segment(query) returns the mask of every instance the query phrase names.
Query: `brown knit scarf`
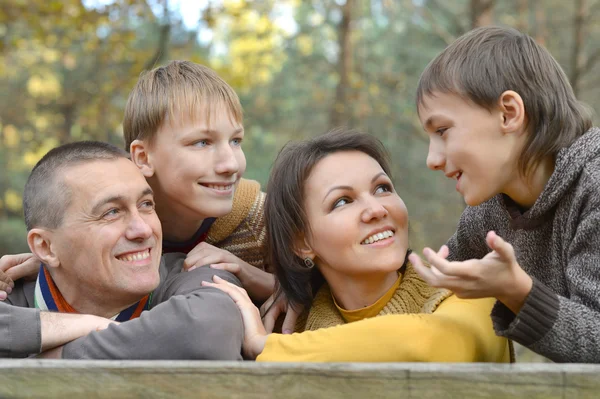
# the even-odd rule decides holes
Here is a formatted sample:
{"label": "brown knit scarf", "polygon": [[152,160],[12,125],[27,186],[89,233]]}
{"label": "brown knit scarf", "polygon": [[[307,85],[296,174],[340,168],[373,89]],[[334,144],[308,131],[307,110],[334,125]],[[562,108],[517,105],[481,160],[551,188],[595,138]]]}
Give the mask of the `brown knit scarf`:
{"label": "brown knit scarf", "polygon": [[[392,314],[407,314],[422,313],[429,314],[434,312],[440,303],[452,294],[450,290],[434,288],[427,285],[415,271],[409,262],[407,266],[399,286],[390,300],[377,316]],[[299,319],[296,328],[297,332],[308,330],[313,330],[345,324],[345,321],[337,309],[328,285],[324,284],[316,294],[308,314],[304,313]]]}

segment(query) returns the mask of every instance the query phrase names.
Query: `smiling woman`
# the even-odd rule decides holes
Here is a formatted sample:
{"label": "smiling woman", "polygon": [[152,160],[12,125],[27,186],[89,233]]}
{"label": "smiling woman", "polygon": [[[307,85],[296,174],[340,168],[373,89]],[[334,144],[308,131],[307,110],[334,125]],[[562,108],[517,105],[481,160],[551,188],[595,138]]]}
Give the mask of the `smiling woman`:
{"label": "smiling woman", "polygon": [[408,210],[393,186],[387,154],[381,142],[370,135],[340,130],[305,141],[287,145],[279,154],[270,177],[265,208],[270,250],[270,264],[275,265],[281,290],[294,305],[305,308],[295,329],[303,334],[290,335],[266,334],[262,326],[259,313],[243,291],[223,281],[211,284],[230,294],[241,309],[246,326],[245,353],[247,357],[267,361],[509,361],[510,351],[507,339],[495,336],[489,316],[494,300],[463,300],[457,298],[449,291],[428,286],[416,273],[408,260]]}

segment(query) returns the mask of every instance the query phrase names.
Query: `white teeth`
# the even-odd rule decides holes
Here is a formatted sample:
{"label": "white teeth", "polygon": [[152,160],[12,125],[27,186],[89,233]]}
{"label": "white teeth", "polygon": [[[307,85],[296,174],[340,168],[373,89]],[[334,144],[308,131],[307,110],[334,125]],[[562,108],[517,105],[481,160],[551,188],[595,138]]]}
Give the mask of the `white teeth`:
{"label": "white teeth", "polygon": [[218,185],[208,184],[207,187],[215,190],[224,191],[230,190],[232,187],[232,185]]}
{"label": "white teeth", "polygon": [[137,253],[131,254],[126,255],[117,257],[117,259],[118,259],[125,262],[129,262],[141,260],[146,259],[150,257],[150,250],[145,250]]}
{"label": "white teeth", "polygon": [[371,244],[378,241],[394,236],[394,232],[391,230],[388,230],[381,232],[373,235],[364,240],[361,244],[362,245],[366,245]]}

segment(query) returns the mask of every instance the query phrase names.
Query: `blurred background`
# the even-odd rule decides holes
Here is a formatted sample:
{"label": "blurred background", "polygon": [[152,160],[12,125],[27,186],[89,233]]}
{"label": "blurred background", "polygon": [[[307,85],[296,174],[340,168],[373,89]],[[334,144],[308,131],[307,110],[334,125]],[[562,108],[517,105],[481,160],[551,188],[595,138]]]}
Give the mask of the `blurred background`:
{"label": "blurred background", "polygon": [[577,96],[597,111],[600,106],[600,23],[600,0],[502,0],[108,0],[0,0],[0,254],[27,251],[21,201],[22,190],[30,169],[50,148],[66,142],[85,139],[103,140],[122,146],[122,114],[127,96],[141,72],[175,59],[191,60],[214,68],[239,93],[245,112],[246,138],[243,145],[248,161],[247,176],[265,184],[276,152],[287,141],[313,136],[343,124],[374,134],[382,140],[392,154],[396,186],[411,212],[412,247],[441,246],[453,232],[464,205],[450,180],[426,169],[427,140],[415,114],[414,92],[421,71],[434,56],[461,34],[480,25],[499,24],[515,27],[532,35],[538,42],[546,46],[566,71]]}

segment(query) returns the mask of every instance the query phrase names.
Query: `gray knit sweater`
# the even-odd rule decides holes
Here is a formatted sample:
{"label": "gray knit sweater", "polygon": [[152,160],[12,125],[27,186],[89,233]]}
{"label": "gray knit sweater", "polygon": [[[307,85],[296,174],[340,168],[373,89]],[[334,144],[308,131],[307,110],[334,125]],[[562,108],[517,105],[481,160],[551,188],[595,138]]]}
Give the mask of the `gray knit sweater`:
{"label": "gray knit sweater", "polygon": [[519,265],[533,278],[533,287],[520,312],[516,316],[500,302],[496,303],[491,315],[497,334],[507,337],[556,362],[587,362],[600,363],[600,129],[592,128],[569,147],[560,150],[556,160],[555,170],[537,201],[527,212],[522,213],[513,201],[505,195],[499,195],[476,207],[468,207],[461,217],[457,231],[448,243],[451,260],[464,260],[483,257],[490,251],[485,242],[486,233],[492,230],[513,245]]}

